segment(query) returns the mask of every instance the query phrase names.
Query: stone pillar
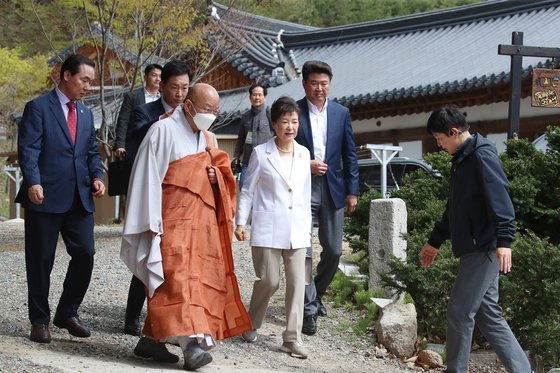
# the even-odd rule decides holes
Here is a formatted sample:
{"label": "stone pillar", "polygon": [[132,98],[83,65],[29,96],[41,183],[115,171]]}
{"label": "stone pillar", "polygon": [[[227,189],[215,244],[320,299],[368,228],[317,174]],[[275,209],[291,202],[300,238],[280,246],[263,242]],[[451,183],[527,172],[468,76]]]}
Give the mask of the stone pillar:
{"label": "stone pillar", "polygon": [[[406,204],[402,199],[394,198],[372,200],[370,206],[369,231],[369,238],[368,242],[369,252],[369,289],[382,289],[379,273],[388,272],[388,262],[392,256],[394,256],[406,262],[406,241],[403,236],[407,231],[407,215]],[[392,295],[386,292],[386,296]]]}

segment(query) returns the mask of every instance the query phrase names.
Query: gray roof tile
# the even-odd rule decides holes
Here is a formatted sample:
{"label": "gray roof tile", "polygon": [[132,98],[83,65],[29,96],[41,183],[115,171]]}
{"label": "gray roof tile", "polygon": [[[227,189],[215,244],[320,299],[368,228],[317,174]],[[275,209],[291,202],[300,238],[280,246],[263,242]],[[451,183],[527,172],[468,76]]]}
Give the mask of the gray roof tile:
{"label": "gray roof tile", "polygon": [[220,28],[234,44],[238,45],[242,49],[242,53],[235,53],[233,57],[228,57],[231,49],[222,50],[222,56],[228,58],[232,65],[246,76],[262,82],[266,85],[274,86],[284,82],[279,83],[277,77],[273,77],[272,70],[281,62],[277,56],[278,40],[278,34],[282,32],[294,32],[315,30],[315,27],[307,26],[256,15],[230,8],[219,3],[213,2],[216,12],[220,18],[219,21],[223,27]]}

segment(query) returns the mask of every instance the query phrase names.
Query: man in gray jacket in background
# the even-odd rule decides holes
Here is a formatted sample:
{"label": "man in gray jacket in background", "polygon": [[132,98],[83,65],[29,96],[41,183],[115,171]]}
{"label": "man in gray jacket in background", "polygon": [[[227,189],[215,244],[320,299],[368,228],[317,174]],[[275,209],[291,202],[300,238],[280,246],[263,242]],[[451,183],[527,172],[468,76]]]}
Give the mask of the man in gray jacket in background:
{"label": "man in gray jacket in background", "polygon": [[264,86],[259,83],[253,83],[249,89],[249,96],[251,104],[251,109],[247,110],[242,116],[235,151],[234,150],[233,162],[237,163],[241,162],[241,174],[239,180],[239,189],[241,190],[244,180],[246,171],[253,148],[253,147],[267,142],[273,135],[271,123],[270,109],[265,105],[267,90]]}

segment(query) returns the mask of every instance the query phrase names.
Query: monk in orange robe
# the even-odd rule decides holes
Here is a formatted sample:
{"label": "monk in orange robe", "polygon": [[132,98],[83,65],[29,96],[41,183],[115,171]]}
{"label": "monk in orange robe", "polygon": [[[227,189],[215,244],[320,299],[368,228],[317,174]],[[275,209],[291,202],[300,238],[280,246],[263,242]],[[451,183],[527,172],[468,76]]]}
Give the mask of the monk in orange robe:
{"label": "monk in orange robe", "polygon": [[198,83],[190,90],[183,108],[179,106],[171,116],[153,125],[141,145],[133,168],[129,190],[121,256],[133,273],[145,283],[148,295],[148,314],[141,339],[136,348],[137,355],[158,358],[158,342],[180,345],[183,350],[186,370],[193,370],[211,362],[213,357],[207,352],[217,341],[251,330],[251,322],[241,300],[234,270],[232,254],[233,215],[235,210],[235,183],[227,153],[213,147],[210,135],[206,130],[215,118],[219,97],[214,88],[204,83]]}

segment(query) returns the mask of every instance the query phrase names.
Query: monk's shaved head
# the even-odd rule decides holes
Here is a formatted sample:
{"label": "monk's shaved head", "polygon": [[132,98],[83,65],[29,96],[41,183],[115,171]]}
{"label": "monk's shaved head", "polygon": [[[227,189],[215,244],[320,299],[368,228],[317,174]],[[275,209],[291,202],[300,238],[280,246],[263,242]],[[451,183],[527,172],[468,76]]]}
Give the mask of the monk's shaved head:
{"label": "monk's shaved head", "polygon": [[219,106],[219,95],[216,89],[212,86],[206,83],[197,83],[190,88],[186,98],[197,103],[203,101],[205,102],[216,101]]}

